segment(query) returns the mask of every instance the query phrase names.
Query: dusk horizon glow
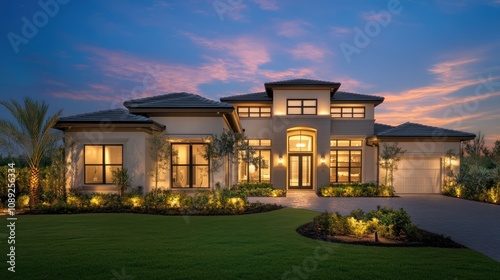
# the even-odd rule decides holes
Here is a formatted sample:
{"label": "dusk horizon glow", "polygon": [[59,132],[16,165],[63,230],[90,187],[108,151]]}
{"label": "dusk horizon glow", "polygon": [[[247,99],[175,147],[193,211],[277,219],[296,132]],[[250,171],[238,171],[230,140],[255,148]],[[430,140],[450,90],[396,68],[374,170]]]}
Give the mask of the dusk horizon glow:
{"label": "dusk horizon glow", "polygon": [[[122,101],[175,92],[190,92],[218,101],[220,97],[264,91],[264,83],[300,78],[341,82],[340,90],[384,97],[385,101],[376,108],[376,122],[391,125],[412,122],[475,133],[482,131],[490,148],[500,136],[500,35],[497,30],[500,25],[500,0],[464,1],[441,0],[437,1],[357,1],[355,5],[348,1],[210,0],[202,1],[104,1],[52,0],[30,1],[2,1],[0,8],[3,14],[0,30],[3,35],[0,45],[2,56],[0,87],[0,99],[20,100],[27,96],[46,101],[53,112],[63,108],[63,116],[67,116],[122,107]],[[3,109],[0,118],[9,117]]]}

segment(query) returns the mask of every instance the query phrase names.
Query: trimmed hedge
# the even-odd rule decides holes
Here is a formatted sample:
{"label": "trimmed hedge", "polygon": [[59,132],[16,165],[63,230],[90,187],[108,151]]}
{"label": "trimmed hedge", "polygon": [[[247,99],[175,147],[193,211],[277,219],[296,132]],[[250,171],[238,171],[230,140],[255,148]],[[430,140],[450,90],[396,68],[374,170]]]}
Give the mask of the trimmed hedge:
{"label": "trimmed hedge", "polygon": [[232,188],[231,192],[238,196],[247,197],[251,196],[256,197],[282,197],[286,196],[286,190],[282,189],[275,189],[271,183],[265,182],[244,182],[238,184]]}
{"label": "trimmed hedge", "polygon": [[320,187],[319,194],[324,197],[371,197],[390,196],[394,196],[393,188],[391,186],[377,185],[373,183],[350,183],[346,184],[339,184]]}

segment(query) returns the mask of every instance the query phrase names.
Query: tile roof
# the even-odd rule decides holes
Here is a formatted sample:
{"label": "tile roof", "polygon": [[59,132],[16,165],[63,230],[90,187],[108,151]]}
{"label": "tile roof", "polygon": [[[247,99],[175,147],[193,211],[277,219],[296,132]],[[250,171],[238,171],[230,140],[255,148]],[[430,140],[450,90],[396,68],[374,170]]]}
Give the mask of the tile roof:
{"label": "tile roof", "polygon": [[233,105],[208,99],[204,97],[194,94],[183,92],[173,93],[139,99],[125,101],[124,104],[127,108],[233,108]]}
{"label": "tile roof", "polygon": [[[335,101],[370,101],[381,102],[385,99],[383,97],[347,92],[341,91],[337,91],[330,100]],[[265,92],[258,92],[254,93],[223,97],[220,100],[223,102],[248,101],[272,101],[273,99]]]}
{"label": "tile roof", "polygon": [[338,91],[332,96],[331,100],[334,101],[371,101],[382,102],[384,101],[384,97],[380,97],[378,96],[361,94],[349,92],[342,91]]}
{"label": "tile roof", "polygon": [[223,97],[220,99],[222,102],[241,101],[270,101],[274,100],[272,98],[268,96],[266,92],[257,92],[255,93],[251,93],[238,95]]}
{"label": "tile roof", "polygon": [[398,126],[387,129],[375,134],[380,137],[456,137],[461,138],[465,140],[473,139],[475,136],[475,134],[471,133],[448,129],[430,126],[414,123],[407,122]]}
{"label": "tile roof", "polygon": [[117,109],[113,109],[81,114],[65,117],[61,117],[58,122],[99,122],[106,121],[129,123],[154,123],[154,121],[144,116],[132,114],[126,109],[119,108]]}
{"label": "tile roof", "polygon": [[384,131],[395,127],[393,126],[388,125],[384,124],[376,123],[374,125],[374,131],[375,135],[376,135]]}
{"label": "tile roof", "polygon": [[287,80],[272,82],[265,83],[265,86],[280,85],[329,85],[340,86],[340,83],[327,81],[308,79],[290,79],[292,80]]}

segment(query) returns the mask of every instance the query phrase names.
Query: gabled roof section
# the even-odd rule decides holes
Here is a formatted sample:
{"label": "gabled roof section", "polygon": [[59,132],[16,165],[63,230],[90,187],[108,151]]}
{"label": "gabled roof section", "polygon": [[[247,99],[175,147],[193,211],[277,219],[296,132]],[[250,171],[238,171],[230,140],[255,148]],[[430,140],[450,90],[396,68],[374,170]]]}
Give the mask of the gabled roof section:
{"label": "gabled roof section", "polygon": [[282,88],[321,88],[330,89],[330,93],[333,95],[338,89],[342,83],[326,81],[309,79],[290,79],[292,80],[287,80],[272,82],[264,83],[267,95],[272,98],[273,94],[273,89]]}
{"label": "gabled roof section", "polygon": [[469,140],[474,139],[476,135],[472,133],[442,128],[430,126],[414,123],[407,122],[398,126],[387,129],[375,134],[379,137],[421,137],[444,138],[458,138],[461,140]]}
{"label": "gabled roof section", "polygon": [[348,102],[353,101],[357,102],[362,101],[369,102],[373,102],[377,105],[381,104],[384,100],[384,97],[382,97],[371,95],[367,95],[349,92],[339,91],[338,91],[332,96],[331,101]]}
{"label": "gabled roof section", "polygon": [[255,93],[251,93],[232,96],[222,97],[220,100],[223,102],[253,102],[251,101],[258,102],[272,102],[272,98],[268,96],[266,92],[257,92]]}
{"label": "gabled roof section", "polygon": [[139,127],[150,128],[150,129],[163,131],[166,127],[144,116],[133,114],[125,109],[119,108],[117,109],[113,109],[81,114],[65,117],[61,117],[54,127],[63,130],[72,127],[87,127],[98,126],[103,123],[110,123],[116,125],[131,127]]}
{"label": "gabled roof section", "polygon": [[374,131],[375,135],[377,135],[382,132],[391,129],[395,127],[393,126],[384,124],[376,123],[374,125]]}
{"label": "gabled roof section", "polygon": [[230,104],[216,101],[208,99],[199,95],[190,93],[182,92],[177,93],[172,93],[156,96],[139,99],[129,100],[124,102],[124,106],[130,109],[137,108],[181,108],[185,109],[192,108],[205,108],[209,109],[226,108],[231,109],[234,107]]}

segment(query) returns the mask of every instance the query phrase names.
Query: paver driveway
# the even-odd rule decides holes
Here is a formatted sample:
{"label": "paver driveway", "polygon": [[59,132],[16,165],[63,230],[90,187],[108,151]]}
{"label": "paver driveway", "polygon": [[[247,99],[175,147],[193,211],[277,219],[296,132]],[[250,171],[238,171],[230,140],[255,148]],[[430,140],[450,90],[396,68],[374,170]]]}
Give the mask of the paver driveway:
{"label": "paver driveway", "polygon": [[251,202],[275,203],[290,207],[308,209],[322,212],[326,210],[343,214],[348,214],[351,210],[359,208],[366,212],[375,209],[377,205],[386,206],[394,208],[404,208],[410,215],[414,223],[423,229],[448,236],[457,242],[482,253],[500,262],[500,206],[437,195],[404,195],[392,198],[375,198],[371,197],[359,198],[331,198],[317,197],[313,191],[288,191],[286,198],[249,198]]}

